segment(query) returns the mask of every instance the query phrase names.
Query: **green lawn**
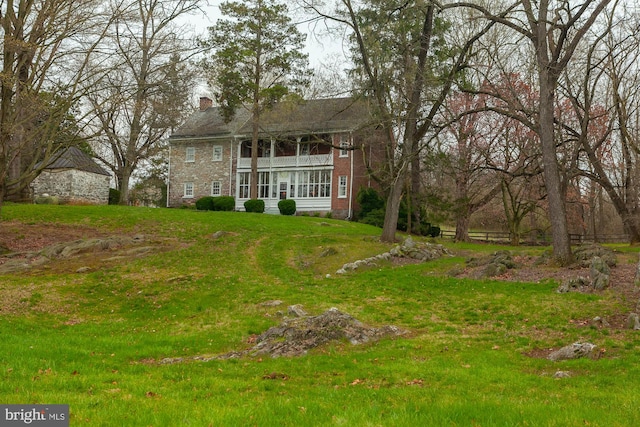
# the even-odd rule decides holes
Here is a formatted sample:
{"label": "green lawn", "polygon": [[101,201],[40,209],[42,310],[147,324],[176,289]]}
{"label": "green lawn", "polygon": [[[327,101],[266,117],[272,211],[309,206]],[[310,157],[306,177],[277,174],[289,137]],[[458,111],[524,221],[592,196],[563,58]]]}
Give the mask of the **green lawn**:
{"label": "green lawn", "polygon": [[[621,301],[613,292],[556,294],[557,282],[521,283],[451,278],[445,271],[464,262],[464,255],[417,265],[382,265],[341,276],[334,273],[342,264],[375,255],[391,248],[375,239],[381,231],[367,225],[319,218],[141,208],[26,205],[4,205],[1,220],[37,224],[81,224],[109,234],[144,234],[150,241],[163,242],[165,250],[148,256],[92,268],[89,273],[65,272],[65,264],[0,277],[0,403],[69,403],[72,426],[330,426],[640,426],[640,342],[637,331],[597,329],[571,322],[621,312]],[[359,346],[338,342],[298,358],[252,358],[161,364],[162,358],[213,355],[249,348],[248,338],[280,323],[278,312],[296,303],[315,315],[333,306],[372,326],[391,324],[411,331],[406,337]],[[601,359],[554,362],[524,355],[534,350],[565,345],[585,339],[606,350]],[[449,245],[452,250],[488,252],[487,246]],[[285,304],[271,308],[260,303],[278,299]],[[555,371],[570,371],[570,378],[555,379]],[[335,248],[334,255],[321,256],[327,248]],[[522,253],[534,254],[543,250],[525,248]],[[227,232],[216,240],[212,235],[218,231]],[[269,373],[284,374],[270,380]]]}

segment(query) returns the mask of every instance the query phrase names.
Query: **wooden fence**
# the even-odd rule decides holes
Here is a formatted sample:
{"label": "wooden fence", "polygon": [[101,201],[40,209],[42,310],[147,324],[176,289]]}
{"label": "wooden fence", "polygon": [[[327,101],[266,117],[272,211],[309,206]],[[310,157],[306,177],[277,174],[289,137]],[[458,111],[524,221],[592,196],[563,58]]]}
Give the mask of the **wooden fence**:
{"label": "wooden fence", "polygon": [[[629,236],[623,234],[599,235],[595,236],[591,235],[569,234],[571,244],[575,245],[587,243],[629,243]],[[484,231],[469,231],[469,237],[472,241],[489,242],[493,243],[510,244],[512,240],[510,232]],[[534,238],[531,233],[526,233],[520,236],[520,244],[527,245],[546,245],[551,244],[551,235],[544,233],[536,233]],[[455,230],[442,230],[439,237],[453,239],[455,236]]]}

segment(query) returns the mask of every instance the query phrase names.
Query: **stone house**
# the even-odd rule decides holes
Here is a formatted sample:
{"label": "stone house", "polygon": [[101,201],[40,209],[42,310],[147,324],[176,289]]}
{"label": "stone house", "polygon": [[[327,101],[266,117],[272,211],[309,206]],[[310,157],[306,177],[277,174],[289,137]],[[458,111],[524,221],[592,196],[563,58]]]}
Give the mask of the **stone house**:
{"label": "stone house", "polygon": [[76,147],[69,147],[53,158],[34,181],[31,185],[34,197],[37,198],[46,195],[59,198],[60,202],[69,203],[108,204],[111,174],[99,165],[87,154]]}
{"label": "stone house", "polygon": [[[372,123],[370,112],[366,103],[348,98],[334,98],[292,102],[283,102],[261,115],[258,152],[258,198],[264,200],[266,213],[279,213],[277,203],[283,199],[295,199],[298,212],[330,214],[335,218],[350,218],[357,209],[356,196],[361,187],[375,186],[367,168],[380,163],[384,154],[384,147]],[[246,110],[239,110],[231,121],[226,122],[221,115],[220,109],[213,107],[210,99],[201,97],[200,108],[170,138],[170,153],[168,206],[175,207],[191,204],[201,197],[226,195],[235,197],[236,210],[244,210],[244,202],[249,199],[251,173],[251,143],[252,127],[250,113]]]}

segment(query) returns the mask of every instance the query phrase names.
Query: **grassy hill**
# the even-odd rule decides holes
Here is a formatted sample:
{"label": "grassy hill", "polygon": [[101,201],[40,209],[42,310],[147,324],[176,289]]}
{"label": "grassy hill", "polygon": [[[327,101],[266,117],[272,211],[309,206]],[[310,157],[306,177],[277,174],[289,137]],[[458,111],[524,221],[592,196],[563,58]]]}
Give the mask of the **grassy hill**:
{"label": "grassy hill", "polygon": [[[379,229],[360,224],[319,218],[141,208],[26,205],[7,205],[2,209],[1,239],[35,250],[63,240],[125,238],[120,244],[98,246],[48,262],[33,255],[11,258],[31,264],[30,268],[0,275],[0,403],[69,403],[72,426],[227,426],[231,425],[288,426],[344,425],[351,426],[627,426],[640,424],[640,331],[589,326],[591,318],[619,316],[627,312],[635,293],[556,293],[557,281],[520,282],[449,277],[446,273],[471,254],[492,252],[498,247],[446,244],[457,255],[421,264],[384,263],[344,275],[334,274],[344,263],[373,256],[392,248],[378,241]],[[355,346],[343,341],[316,349],[299,358],[248,357],[203,361],[197,360],[249,348],[256,335],[281,322],[287,306],[296,304],[316,315],[334,306],[371,326],[394,325],[409,331],[406,336]],[[553,362],[535,355],[578,341],[588,341],[598,345],[600,358]],[[544,249],[521,249],[528,256],[538,256]],[[557,370],[570,373],[568,378],[553,378]],[[282,305],[264,305],[278,299]]]}

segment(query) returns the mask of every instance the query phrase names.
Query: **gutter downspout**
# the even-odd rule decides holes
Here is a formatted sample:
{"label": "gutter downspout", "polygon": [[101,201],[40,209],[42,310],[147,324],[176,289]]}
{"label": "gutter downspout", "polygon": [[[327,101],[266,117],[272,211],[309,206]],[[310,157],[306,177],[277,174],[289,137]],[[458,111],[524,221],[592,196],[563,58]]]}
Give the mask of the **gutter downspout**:
{"label": "gutter downspout", "polygon": [[[348,216],[348,220],[351,220],[353,215],[352,209],[353,195],[353,187],[354,165],[354,156],[355,152],[351,149],[350,158],[350,178],[349,189]],[[350,142],[350,146],[353,147],[353,134],[354,133],[350,132],[349,137]]]}
{"label": "gutter downspout", "polygon": [[233,138],[233,139],[229,141],[230,160],[229,161],[229,177],[228,194],[229,196],[233,196],[233,190],[234,190],[232,185],[233,183],[233,157],[235,138]]}
{"label": "gutter downspout", "polygon": [[170,142],[169,151],[168,172],[167,190],[167,194],[166,207],[169,208],[170,206],[170,202],[171,196],[170,198],[171,169],[171,162],[172,146]]}

